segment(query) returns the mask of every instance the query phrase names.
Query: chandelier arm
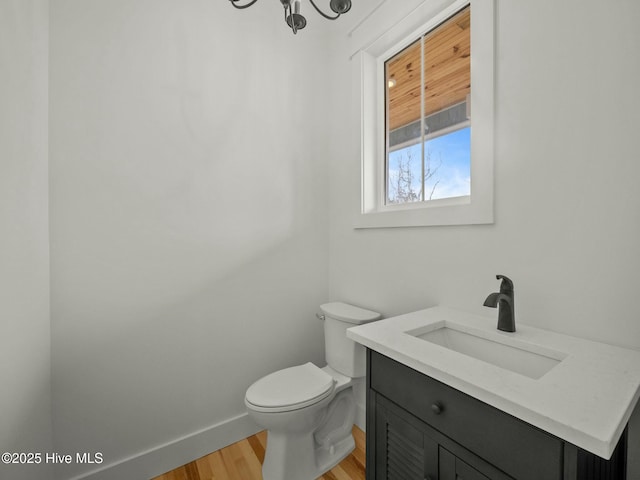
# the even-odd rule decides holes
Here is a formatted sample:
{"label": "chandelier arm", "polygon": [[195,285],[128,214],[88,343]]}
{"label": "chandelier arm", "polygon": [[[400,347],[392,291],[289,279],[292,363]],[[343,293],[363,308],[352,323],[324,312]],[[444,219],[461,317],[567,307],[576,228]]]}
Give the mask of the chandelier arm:
{"label": "chandelier arm", "polygon": [[253,5],[257,2],[257,0],[253,0],[248,3],[244,5],[237,5],[236,3],[241,0],[230,0],[231,3],[235,8],[240,9],[244,9],[249,7]]}
{"label": "chandelier arm", "polygon": [[292,15],[293,13],[291,6],[291,5],[284,4],[284,13],[285,23],[289,24],[287,20],[289,16],[291,19],[291,24],[290,26],[294,35],[297,34],[297,29]]}
{"label": "chandelier arm", "polygon": [[339,18],[340,17],[340,13],[339,13],[335,16],[330,16],[321,11],[317,5],[315,4],[313,0],[309,0],[312,5],[320,15],[329,20],[335,20]]}

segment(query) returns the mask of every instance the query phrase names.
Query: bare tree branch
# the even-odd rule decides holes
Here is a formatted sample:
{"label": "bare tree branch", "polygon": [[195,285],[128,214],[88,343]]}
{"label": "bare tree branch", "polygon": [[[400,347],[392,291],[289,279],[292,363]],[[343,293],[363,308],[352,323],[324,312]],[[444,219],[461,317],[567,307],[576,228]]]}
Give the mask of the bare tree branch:
{"label": "bare tree branch", "polygon": [[427,182],[432,179],[436,180],[432,188],[428,200],[432,199],[436,188],[440,181],[436,176],[437,173],[442,164],[442,158],[438,155],[438,161],[436,166],[432,160],[432,152],[428,149],[425,151],[423,180],[421,184],[421,191],[417,193],[413,191],[412,186],[414,178],[412,167],[414,160],[411,150],[407,149],[404,153],[397,158],[397,171],[392,174],[389,171],[389,188],[388,199],[389,203],[397,204],[420,201],[422,190],[424,190]]}

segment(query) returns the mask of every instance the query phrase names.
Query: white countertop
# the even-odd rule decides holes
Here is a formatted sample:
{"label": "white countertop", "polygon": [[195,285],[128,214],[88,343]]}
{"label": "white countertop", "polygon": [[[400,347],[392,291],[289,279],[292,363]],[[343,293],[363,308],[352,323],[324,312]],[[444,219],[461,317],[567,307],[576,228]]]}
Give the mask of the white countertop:
{"label": "white countertop", "polygon": [[[640,352],[560,334],[516,323],[517,332],[509,333],[496,330],[497,316],[495,320],[443,307],[435,307],[351,328],[347,332],[347,336],[359,343],[503,411],[603,458],[610,457],[640,396]],[[553,350],[567,355],[563,360],[540,378],[534,379],[502,368],[421,339],[406,332],[437,323],[444,320],[474,329],[484,329],[503,339],[530,346],[532,350]]]}

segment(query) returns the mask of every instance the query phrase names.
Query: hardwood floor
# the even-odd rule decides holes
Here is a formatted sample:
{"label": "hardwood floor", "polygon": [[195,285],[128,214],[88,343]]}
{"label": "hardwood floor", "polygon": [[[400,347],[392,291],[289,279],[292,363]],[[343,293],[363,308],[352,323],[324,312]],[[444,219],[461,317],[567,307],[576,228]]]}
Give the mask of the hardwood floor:
{"label": "hardwood floor", "polygon": [[[261,466],[264,456],[267,436],[265,430],[257,434],[226,447],[151,480],[262,480]],[[354,426],[353,431],[356,444],[355,450],[339,464],[331,470],[317,480],[365,480],[365,435],[359,428]]]}

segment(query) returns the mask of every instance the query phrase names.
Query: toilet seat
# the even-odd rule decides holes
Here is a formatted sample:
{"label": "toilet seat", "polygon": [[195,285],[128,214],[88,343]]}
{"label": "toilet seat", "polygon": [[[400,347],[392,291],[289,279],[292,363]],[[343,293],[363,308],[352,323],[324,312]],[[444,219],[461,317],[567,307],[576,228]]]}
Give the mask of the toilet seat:
{"label": "toilet seat", "polygon": [[308,362],[302,365],[286,368],[270,374],[258,380],[248,388],[245,398],[247,406],[257,411],[264,412],[284,412],[304,408],[319,402],[334,393],[335,382],[333,377],[312,363]]}

